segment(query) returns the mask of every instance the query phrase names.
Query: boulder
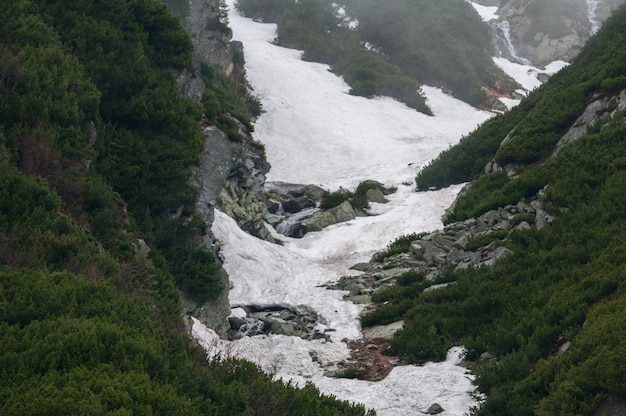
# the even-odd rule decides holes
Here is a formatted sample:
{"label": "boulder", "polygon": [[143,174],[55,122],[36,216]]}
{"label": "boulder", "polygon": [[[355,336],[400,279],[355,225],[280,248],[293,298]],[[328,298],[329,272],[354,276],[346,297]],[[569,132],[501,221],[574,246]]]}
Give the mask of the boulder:
{"label": "boulder", "polygon": [[377,188],[375,189],[369,189],[366,193],[366,198],[368,202],[373,203],[387,203],[388,201],[385,197],[381,189]]}
{"label": "boulder", "polygon": [[444,409],[437,403],[432,404],[426,412],[426,413],[432,415],[438,414],[444,412]]}
{"label": "boulder", "polygon": [[316,205],[315,201],[314,201],[309,198],[305,196],[300,196],[294,198],[283,201],[282,206],[284,212],[292,214],[296,213],[308,208],[314,208]]}
{"label": "boulder", "polygon": [[342,204],[327,210],[318,211],[302,223],[306,231],[306,232],[319,231],[330,225],[352,220],[357,217],[357,213],[348,201],[344,201]]}
{"label": "boulder", "polygon": [[302,192],[304,196],[314,201],[320,202],[324,197],[327,193],[324,189],[318,186],[314,185],[308,185],[303,188]]}
{"label": "boulder", "polygon": [[409,250],[410,250],[410,254],[411,252],[415,258],[419,260],[424,258],[425,248],[421,241],[419,240],[411,243]]}
{"label": "boulder", "polygon": [[398,330],[403,328],[404,321],[399,321],[386,325],[380,325],[364,328],[362,332],[364,338],[371,339],[380,338],[390,340],[392,339],[394,335]]}

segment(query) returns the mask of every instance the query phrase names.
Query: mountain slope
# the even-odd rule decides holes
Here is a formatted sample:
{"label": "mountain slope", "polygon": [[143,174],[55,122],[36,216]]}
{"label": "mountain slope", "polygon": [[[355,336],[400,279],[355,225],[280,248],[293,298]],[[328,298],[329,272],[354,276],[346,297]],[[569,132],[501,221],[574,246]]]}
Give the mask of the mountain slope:
{"label": "mountain slope", "polygon": [[[392,342],[392,351],[411,361],[440,359],[450,345],[464,344],[480,390],[487,398],[473,415],[547,415],[570,414],[588,415],[611,402],[623,410],[626,400],[623,357],[626,353],[624,335],[626,224],[624,189],[626,185],[626,57],[623,46],[626,33],[626,6],[620,7],[571,65],[538,89],[511,112],[491,120],[441,156],[417,178],[421,187],[443,185],[446,177],[468,178],[485,170],[458,199],[447,219],[449,234],[472,223],[474,217],[509,204],[534,203],[543,214],[530,218],[519,210],[520,218],[510,217],[511,223],[522,218],[536,223],[536,227],[515,227],[513,231],[500,231],[466,243],[480,249],[488,244],[505,247],[513,253],[490,268],[446,270],[440,280],[457,284],[421,293],[422,281],[406,280],[402,286],[379,295],[377,300],[389,302],[363,320],[369,323],[383,316],[386,323],[403,318],[405,325]],[[577,138],[556,148],[561,137],[568,133]],[[429,181],[437,176],[442,182]]]}
{"label": "mountain slope", "polygon": [[[623,62],[626,58],[626,53],[619,43],[624,41],[624,22],[615,17],[606,22],[608,27],[593,37],[569,67],[554,75],[549,82],[531,92],[521,104],[506,114],[487,121],[484,126],[462,139],[458,145],[443,153],[420,172],[416,180],[418,188],[423,190],[432,187],[440,187],[467,181],[483,171],[492,159],[499,166],[515,165],[524,166],[540,163],[551,155],[562,136],[575,125],[577,119],[596,94],[602,96],[613,95],[625,86]],[[614,16],[621,16],[622,7]]]}
{"label": "mountain slope", "polygon": [[[205,232],[206,225],[193,214],[195,191],[186,182],[204,144],[201,133],[202,105],[180,99],[173,73],[191,66],[192,43],[178,21],[161,2],[150,0],[114,1],[45,1],[9,0],[0,5],[0,137],[0,381],[0,415],[59,414],[123,414],[284,415],[293,410],[300,414],[363,415],[365,409],[321,395],[312,385],[300,390],[275,381],[252,364],[224,357],[207,361],[206,353],[185,335],[179,288],[204,300],[219,294],[218,269],[213,253],[199,250],[194,240]],[[213,75],[204,101],[208,122],[219,123],[218,116],[234,107],[238,99],[215,68],[203,64],[203,76]]]}
{"label": "mountain slope", "polygon": [[496,91],[507,96],[515,90],[515,83],[492,62],[493,48],[490,31],[469,3],[463,0],[434,1],[430,0],[411,1],[395,0],[386,2],[364,1],[342,1],[341,6],[327,0],[309,0],[300,2],[264,0],[237,0],[237,7],[248,17],[277,23],[276,43],[282,46],[304,50],[303,59],[327,64],[350,85],[352,94],[367,96],[385,95],[393,97],[426,114],[431,114],[417,88],[422,84],[439,87],[451,92],[453,96],[475,106],[491,106],[495,103],[484,90]]}

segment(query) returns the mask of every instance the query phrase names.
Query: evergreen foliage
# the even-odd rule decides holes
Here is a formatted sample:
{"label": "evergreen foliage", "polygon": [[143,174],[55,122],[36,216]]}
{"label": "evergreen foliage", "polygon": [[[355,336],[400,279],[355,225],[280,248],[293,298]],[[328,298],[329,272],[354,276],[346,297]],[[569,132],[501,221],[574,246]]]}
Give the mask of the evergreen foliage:
{"label": "evergreen foliage", "polygon": [[368,97],[379,95],[391,96],[422,112],[430,114],[423,97],[417,91],[420,84],[442,87],[458,98],[474,105],[483,105],[488,101],[483,86],[504,93],[512,91],[515,83],[492,63],[490,34],[487,27],[468,3],[461,0],[436,1],[432,0],[411,1],[395,0],[384,2],[356,0],[343,1],[349,16],[359,22],[355,28],[349,20],[338,15],[336,4],[326,0],[287,1],[275,0],[238,0],[237,7],[249,17],[277,23],[277,43],[283,46],[304,50],[303,59],[330,64],[336,74],[342,75],[351,88],[351,93]]}
{"label": "evergreen foliage", "polygon": [[350,94],[368,97],[383,95],[394,97],[408,106],[426,114],[432,114],[425,102],[425,98],[421,93],[418,83],[378,53],[365,47],[358,35],[338,18],[335,4],[326,0],[284,1],[262,0],[239,0],[236,5],[246,16],[261,19],[267,22],[276,22],[278,27],[276,43],[282,46],[304,50],[303,59],[328,64],[336,74],[342,75],[351,88]]}
{"label": "evergreen foliage", "polygon": [[[618,91],[623,84],[623,79],[625,72],[626,52],[622,46],[626,40],[625,19],[611,18],[605,24],[600,32],[592,38],[571,65],[553,76],[550,81],[530,93],[519,106],[507,113],[485,122],[483,126],[462,139],[459,144],[442,153],[417,175],[416,182],[420,191],[433,187],[442,187],[471,180],[476,175],[482,173],[492,158],[501,165],[510,164],[532,165],[545,159],[550,155],[561,136],[571,127],[582,110],[595,94],[600,95]],[[507,143],[501,143],[508,137]],[[622,12],[615,11],[615,16]]]}
{"label": "evergreen foliage", "polygon": [[[490,209],[535,196],[542,189],[542,203],[556,219],[541,230],[512,231],[504,244],[515,253],[489,268],[444,271],[442,279],[456,282],[442,289],[423,292],[420,280],[377,293],[377,301],[386,303],[362,318],[367,325],[404,320],[405,324],[392,341],[391,351],[413,362],[442,359],[451,345],[465,345],[479,391],[487,395],[484,402],[470,413],[475,416],[496,415],[545,415],[566,414],[591,415],[607,397],[626,399],[626,386],[622,358],[626,353],[626,343],[623,338],[626,232],[625,198],[626,180],[626,110],[606,116],[577,140],[567,145],[552,159],[525,168],[515,180],[502,173],[481,176],[458,201],[451,220],[461,220],[479,215]],[[500,129],[504,136],[515,128],[506,156],[515,155],[517,161],[535,161],[544,157],[542,146],[521,146],[518,139],[541,136],[553,144],[553,136],[560,136],[594,94],[606,94],[605,85],[621,85],[619,79],[626,74],[623,40],[626,35],[626,6],[622,6],[589,43],[570,67],[557,75],[510,113],[488,122],[459,145],[459,149],[472,149],[469,143]],[[440,168],[462,152],[455,147],[440,157],[429,171]],[[469,242],[477,249],[489,242],[483,238]],[[493,360],[480,358],[485,351],[497,357]],[[566,343],[572,343],[565,353],[557,352]],[[502,157],[495,147],[490,156]],[[488,239],[501,237],[494,233]]]}
{"label": "evergreen foliage", "polygon": [[361,212],[370,207],[367,198],[367,191],[376,189],[385,192],[386,190],[380,183],[368,180],[360,183],[357,187],[354,192],[343,189],[327,194],[320,204],[320,209],[329,209],[340,205],[347,200],[355,210]]}
{"label": "evergreen foliage", "polygon": [[[181,298],[176,285],[201,302],[218,295],[220,270],[213,254],[198,250],[193,240],[202,234],[207,226],[193,215],[194,192],[187,184],[190,167],[196,163],[202,144],[200,129],[203,107],[180,99],[171,70],[186,68],[191,62],[191,42],[177,20],[159,0],[68,1],[7,0],[0,6],[0,179],[0,415],[66,414],[261,415],[365,415],[366,409],[322,395],[311,384],[301,389],[274,380],[253,364],[225,357],[207,361],[204,351],[192,345],[183,330]],[[214,72],[209,87],[216,118],[239,107],[242,118],[250,108],[237,97],[236,87]],[[141,239],[146,239],[151,251],[144,250]]]}

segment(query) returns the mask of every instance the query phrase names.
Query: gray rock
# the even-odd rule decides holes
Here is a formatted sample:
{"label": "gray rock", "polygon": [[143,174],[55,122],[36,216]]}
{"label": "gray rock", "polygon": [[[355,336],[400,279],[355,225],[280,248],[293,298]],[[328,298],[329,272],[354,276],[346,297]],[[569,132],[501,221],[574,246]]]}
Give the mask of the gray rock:
{"label": "gray rock", "polygon": [[601,118],[605,116],[605,110],[609,107],[609,103],[615,100],[620,100],[621,95],[617,95],[617,98],[613,97],[596,97],[597,99],[591,102],[566,133],[561,138],[557,144],[552,156],[554,156],[560,152],[564,145],[579,138],[587,132],[587,128],[597,122]]}
{"label": "gray rock", "polygon": [[376,188],[377,189],[369,189],[366,193],[366,198],[368,202],[377,203],[387,203],[388,201],[385,197],[383,193],[380,189]]}
{"label": "gray rock", "polygon": [[355,304],[370,304],[371,302],[371,297],[370,295],[360,294],[362,295],[349,296],[344,299],[347,300]]}
{"label": "gray rock", "polygon": [[464,250],[469,240],[468,236],[466,234],[462,234],[454,243],[454,247],[461,250]]}
{"label": "gray rock", "polygon": [[399,321],[386,325],[380,325],[364,328],[362,332],[364,338],[372,339],[377,338],[381,338],[390,340],[398,330],[403,328],[404,321]]}
{"label": "gray rock", "polygon": [[424,292],[428,292],[430,291],[439,289],[447,287],[451,285],[454,285],[458,283],[456,282],[446,282],[448,283],[443,283],[430,286],[425,289],[424,288]]}
{"label": "gray rock", "polygon": [[357,217],[357,213],[348,201],[344,201],[343,203],[336,207],[326,210],[316,212],[313,216],[303,222],[303,225],[307,232],[316,231],[320,231],[330,225],[352,220]]}
{"label": "gray rock", "polygon": [[571,343],[570,341],[566,341],[563,345],[560,346],[558,351],[557,354],[558,355],[562,355],[566,353],[569,349],[571,347]]}
{"label": "gray rock", "polygon": [[303,191],[303,196],[305,196],[309,198],[314,201],[321,201],[327,193],[327,191],[326,191],[320,187],[315,185],[308,185],[303,188],[302,193]]}
{"label": "gray rock", "polygon": [[482,215],[482,219],[486,224],[489,227],[495,225],[499,215],[498,211],[492,210]]}
{"label": "gray rock", "polygon": [[350,267],[350,269],[360,271],[365,271],[369,269],[370,268],[370,264],[368,263],[358,263]]}
{"label": "gray rock", "polygon": [[439,404],[435,403],[434,404],[430,406],[426,413],[432,415],[438,414],[444,412],[444,410]]}
{"label": "gray rock", "polygon": [[428,266],[434,266],[438,262],[445,261],[447,254],[445,250],[431,243],[424,243],[424,253],[423,257],[426,262]]}
{"label": "gray rock", "polygon": [[410,251],[416,259],[422,259],[424,258],[425,248],[421,241],[417,240],[419,241],[416,241],[412,242],[409,249]]}
{"label": "gray rock", "polygon": [[230,323],[230,328],[234,330],[238,330],[244,325],[247,323],[246,319],[232,316],[228,318],[229,325]]}
{"label": "gray rock", "polygon": [[[219,2],[214,0],[191,0],[189,3],[189,12],[185,21],[185,25],[189,32],[194,46],[196,56],[205,58],[210,62],[219,66],[225,73],[229,74],[232,70],[232,63],[234,54],[236,49],[241,47],[240,42],[231,42],[232,34],[231,30],[219,30],[215,24],[219,10]],[[199,68],[199,62],[194,62]]]}
{"label": "gray rock", "polygon": [[264,218],[266,222],[267,222],[274,227],[276,227],[279,223],[283,221],[283,217],[273,214],[269,213],[271,214],[267,214]]}

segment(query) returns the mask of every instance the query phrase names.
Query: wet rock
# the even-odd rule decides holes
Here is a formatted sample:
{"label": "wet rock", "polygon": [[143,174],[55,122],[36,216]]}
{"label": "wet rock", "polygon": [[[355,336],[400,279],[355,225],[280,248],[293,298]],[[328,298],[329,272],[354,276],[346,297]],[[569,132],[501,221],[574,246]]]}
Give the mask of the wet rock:
{"label": "wet rock", "polygon": [[342,222],[349,221],[357,217],[357,213],[348,201],[345,201],[341,204],[333,208],[316,212],[313,216],[303,222],[303,225],[307,232],[320,231],[328,226]]}
{"label": "wet rock", "polygon": [[438,414],[444,412],[444,409],[437,403],[432,404],[426,412],[426,413],[432,415]]}
{"label": "wet rock", "polygon": [[305,196],[299,196],[301,197],[296,197],[292,199],[285,200],[282,204],[282,208],[284,212],[292,214],[296,213],[308,208],[312,208],[316,206],[316,202]]}

